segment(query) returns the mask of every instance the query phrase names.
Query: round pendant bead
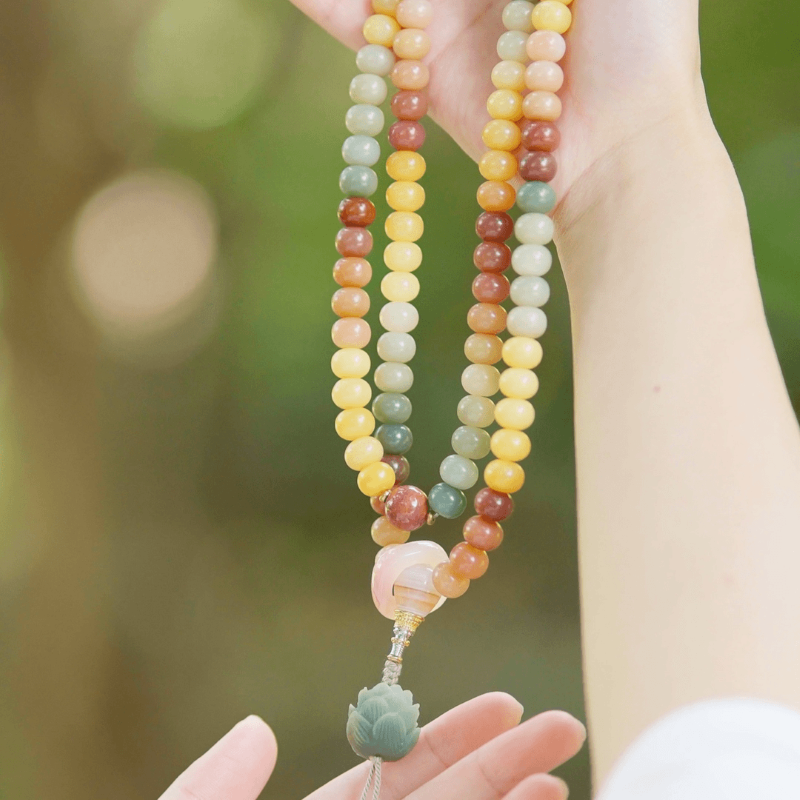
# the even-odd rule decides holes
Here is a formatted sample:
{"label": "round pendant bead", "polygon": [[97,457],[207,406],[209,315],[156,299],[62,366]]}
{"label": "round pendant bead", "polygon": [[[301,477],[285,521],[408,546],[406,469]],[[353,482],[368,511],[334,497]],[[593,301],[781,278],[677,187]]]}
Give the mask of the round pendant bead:
{"label": "round pendant bead", "polygon": [[426,494],[420,489],[414,486],[402,485],[394,487],[385,501],[386,517],[398,528],[408,531],[414,531],[426,524],[428,511],[428,502]]}

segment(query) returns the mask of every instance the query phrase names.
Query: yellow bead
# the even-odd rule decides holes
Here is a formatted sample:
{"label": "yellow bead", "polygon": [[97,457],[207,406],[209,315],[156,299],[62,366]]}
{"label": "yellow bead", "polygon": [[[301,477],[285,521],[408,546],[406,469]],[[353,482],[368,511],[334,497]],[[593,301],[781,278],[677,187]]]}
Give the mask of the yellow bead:
{"label": "yellow bead", "polygon": [[526,369],[534,369],[541,363],[543,352],[541,344],[535,339],[527,337],[511,337],[504,342],[502,352],[502,357],[507,366]]}
{"label": "yellow bead", "polygon": [[527,399],[534,396],[538,390],[539,386],[539,380],[535,373],[531,370],[518,368],[508,368],[501,373],[499,384],[500,391],[508,398]]}
{"label": "yellow bead", "polygon": [[413,151],[398,151],[393,153],[387,158],[386,167],[388,175],[395,181],[408,181],[412,182],[417,181],[425,174],[426,166],[425,160],[423,156]]}
{"label": "yellow bead", "polygon": [[479,163],[479,169],[481,174],[486,180],[495,181],[509,181],[516,175],[518,167],[517,158],[511,153],[500,150],[490,150],[484,154]]}
{"label": "yellow bead", "polygon": [[371,387],[364,379],[348,378],[338,380],[332,389],[332,399],[336,406],[342,409],[358,408],[362,408],[368,404],[371,398]]}
{"label": "yellow bead", "polygon": [[371,412],[364,408],[352,408],[340,412],[337,416],[335,422],[335,429],[339,437],[347,441],[352,441],[362,437],[370,436],[373,432],[375,428],[375,419]]}
{"label": "yellow bead", "polygon": [[384,297],[391,302],[411,302],[418,296],[420,289],[420,284],[416,276],[410,273],[398,272],[390,272],[382,278],[381,286],[381,290]]}
{"label": "yellow bead", "polygon": [[413,212],[417,211],[424,205],[425,199],[425,190],[420,184],[410,181],[397,181],[389,186],[386,192],[386,200],[390,208],[397,211],[408,211]]}
{"label": "yellow bead", "polygon": [[416,270],[422,262],[422,253],[421,249],[417,244],[408,242],[391,242],[386,248],[384,252],[384,262],[389,270],[401,272],[412,272]]}
{"label": "yellow bead", "polygon": [[517,61],[501,61],[493,69],[491,75],[491,80],[496,89],[507,89],[522,93],[525,89],[525,67]]}
{"label": "yellow bead", "polygon": [[498,492],[510,494],[519,491],[524,484],[525,478],[524,471],[520,465],[511,461],[495,460],[487,464],[484,473],[484,479],[488,487]]}
{"label": "yellow bead", "polygon": [[424,231],[424,224],[421,216],[413,212],[395,211],[388,215],[385,224],[385,231],[389,239],[396,241],[411,242],[416,242],[422,235]]}
{"label": "yellow bead", "polygon": [[356,471],[360,471],[373,464],[380,461],[383,457],[384,451],[383,447],[379,440],[371,436],[367,436],[352,440],[345,450],[345,461],[348,467]]}
{"label": "yellow bead", "polygon": [[535,5],[532,14],[532,19],[533,25],[536,30],[552,30],[560,34],[564,33],[569,29],[572,19],[572,15],[567,5],[557,0],[543,0]]}
{"label": "yellow bead", "polygon": [[513,398],[504,398],[497,403],[495,407],[495,419],[499,426],[506,428],[517,430],[524,430],[530,427],[533,423],[535,414],[532,404],[526,400]]}
{"label": "yellow bead", "polygon": [[379,516],[373,523],[371,529],[371,535],[374,542],[382,547],[392,544],[404,544],[410,537],[410,532],[400,529],[395,526],[384,516]]}
{"label": "yellow bead", "polygon": [[367,42],[371,44],[380,45],[391,48],[395,35],[400,31],[400,26],[394,18],[385,14],[376,14],[369,17],[364,24],[363,29],[363,35]]}
{"label": "yellow bead", "polygon": [[514,151],[521,145],[521,133],[519,128],[515,123],[508,120],[502,120],[498,119],[488,122],[483,131],[482,138],[485,145],[490,149],[497,150]]}
{"label": "yellow bead", "polygon": [[344,348],[337,351],[332,358],[331,365],[333,373],[339,378],[362,378],[370,371],[370,356],[363,350],[355,348]]}
{"label": "yellow bead", "polygon": [[517,462],[524,459],[529,455],[531,448],[531,443],[529,437],[522,431],[507,429],[500,429],[493,434],[490,443],[492,453],[499,459],[504,461]]}
{"label": "yellow bead", "polygon": [[381,14],[393,16],[396,16],[396,10],[400,0],[372,0],[372,5],[373,11],[377,14]]}
{"label": "yellow bead", "polygon": [[520,93],[512,90],[504,89],[500,89],[493,92],[489,97],[487,101],[487,110],[494,119],[498,119],[515,121],[521,119],[523,98]]}
{"label": "yellow bead", "polygon": [[390,465],[381,461],[379,461],[368,466],[360,471],[357,480],[359,490],[364,494],[370,497],[374,497],[379,496],[394,486],[395,480],[395,475],[394,471]]}

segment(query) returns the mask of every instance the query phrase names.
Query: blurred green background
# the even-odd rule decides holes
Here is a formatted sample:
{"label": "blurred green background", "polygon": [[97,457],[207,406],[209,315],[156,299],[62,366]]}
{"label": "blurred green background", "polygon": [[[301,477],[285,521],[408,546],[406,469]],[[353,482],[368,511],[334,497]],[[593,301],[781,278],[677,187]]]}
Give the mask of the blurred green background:
{"label": "blurred green background", "polygon": [[[330,324],[338,175],[353,56],[281,0],[5,0],[0,6],[0,255],[3,335],[0,341],[0,797],[20,800],[156,799],[176,775],[241,717],[255,711],[272,724],[281,744],[280,762],[264,797],[300,797],[356,762],[343,735],[347,705],[361,686],[376,682],[391,630],[369,601],[372,511],[358,494],[333,429]],[[404,681],[421,703],[425,721],[480,692],[504,689],[524,702],[527,716],[554,706],[582,715],[575,530],[569,320],[564,284],[555,269],[528,483],[488,577],[424,626],[409,655]],[[800,8],[787,2],[756,10],[743,0],[705,0],[702,5],[703,68],[712,111],[743,183],[769,319],[795,407],[800,407],[800,61],[796,40]],[[474,240],[476,169],[446,137],[430,125],[426,253],[415,375],[413,482],[430,486],[455,424]],[[587,755],[562,769],[575,798],[589,798]],[[447,547],[458,540],[459,527],[439,522],[434,533]]]}

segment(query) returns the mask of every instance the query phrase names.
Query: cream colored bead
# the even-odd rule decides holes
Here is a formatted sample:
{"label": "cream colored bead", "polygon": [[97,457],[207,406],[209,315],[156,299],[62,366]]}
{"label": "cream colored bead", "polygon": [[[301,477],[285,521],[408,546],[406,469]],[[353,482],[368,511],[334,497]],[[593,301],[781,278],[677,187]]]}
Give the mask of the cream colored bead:
{"label": "cream colored bead", "polygon": [[413,272],[422,264],[422,250],[416,243],[408,242],[391,242],[386,248],[384,252],[384,262],[388,269],[400,272]]}
{"label": "cream colored bead", "polygon": [[492,435],[490,444],[492,453],[499,459],[504,461],[517,462],[523,460],[529,455],[531,448],[531,443],[529,437],[522,431],[510,429],[499,429]]}
{"label": "cream colored bead", "polygon": [[521,93],[507,89],[498,89],[491,94],[487,101],[487,110],[494,119],[503,119],[511,121],[516,121],[522,118],[523,98]]}
{"label": "cream colored bead", "polygon": [[526,400],[532,397],[537,393],[539,386],[539,382],[538,378],[534,372],[528,369],[514,368],[508,368],[500,375],[499,386],[500,390],[506,397],[524,399]]}
{"label": "cream colored bead", "polygon": [[337,416],[335,422],[335,431],[343,440],[352,441],[359,438],[370,436],[375,429],[375,419],[372,413],[365,408],[354,408],[341,411]]}
{"label": "cream colored bead", "polygon": [[421,185],[413,181],[396,181],[387,188],[386,195],[387,204],[395,211],[400,211],[413,212],[417,211],[424,205],[425,199],[425,190]]}
{"label": "cream colored bead", "polygon": [[379,496],[394,486],[395,480],[395,474],[390,464],[379,461],[371,464],[360,471],[357,480],[359,490],[364,494],[370,497],[374,497]]}
{"label": "cream colored bead", "polygon": [[384,46],[388,48],[392,46],[395,36],[400,31],[400,26],[394,18],[386,14],[376,14],[369,17],[364,24],[363,29],[363,33],[364,37],[368,43]]}
{"label": "cream colored bead", "polygon": [[499,426],[506,428],[517,430],[524,430],[530,427],[533,423],[535,414],[532,404],[526,400],[513,398],[504,398],[497,403],[495,407],[495,419]]}
{"label": "cream colored bead", "polygon": [[492,82],[496,89],[501,89],[510,90],[521,93],[525,90],[525,69],[523,65],[516,61],[499,61],[493,69],[491,75]]}
{"label": "cream colored bead", "polygon": [[362,378],[370,371],[370,357],[364,350],[353,348],[345,348],[337,351],[332,358],[331,365],[333,373],[339,378]]}
{"label": "cream colored bead", "polygon": [[381,291],[386,299],[393,302],[411,302],[418,296],[420,289],[420,285],[419,281],[413,273],[391,272],[384,276],[381,283]]}
{"label": "cream colored bead", "polygon": [[461,380],[464,390],[470,394],[485,397],[490,397],[498,392],[499,385],[500,372],[493,366],[481,364],[471,364],[463,371]]}
{"label": "cream colored bead", "polygon": [[365,407],[369,402],[371,398],[371,387],[364,379],[348,378],[338,380],[332,389],[332,399],[336,406],[342,409],[357,408]]}
{"label": "cream colored bead", "polygon": [[423,236],[424,228],[424,223],[421,216],[413,212],[395,211],[388,215],[385,225],[385,231],[388,237],[394,241],[415,242]]}
{"label": "cream colored bead", "polygon": [[356,471],[360,471],[372,464],[378,462],[383,458],[384,450],[382,445],[379,440],[371,436],[354,439],[347,447],[345,451],[345,461],[348,467]]}
{"label": "cream colored bead", "polygon": [[563,84],[564,76],[562,68],[555,62],[539,60],[541,61],[535,61],[528,66],[525,73],[525,84],[528,89],[532,91],[541,91],[556,92],[560,90]]}
{"label": "cream colored bead", "polygon": [[536,339],[518,336],[507,339],[504,343],[502,349],[502,357],[507,366],[526,369],[535,369],[541,362],[543,354],[542,346]]}

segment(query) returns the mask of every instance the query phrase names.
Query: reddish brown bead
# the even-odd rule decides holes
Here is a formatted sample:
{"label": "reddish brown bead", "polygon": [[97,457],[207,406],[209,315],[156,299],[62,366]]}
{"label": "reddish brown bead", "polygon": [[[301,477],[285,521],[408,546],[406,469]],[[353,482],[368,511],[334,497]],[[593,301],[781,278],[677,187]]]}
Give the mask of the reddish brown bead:
{"label": "reddish brown bead", "polygon": [[389,127],[388,138],[391,146],[398,150],[408,150],[415,151],[421,148],[424,144],[426,137],[426,132],[424,127],[420,122],[405,120],[399,120]]}
{"label": "reddish brown bead", "polygon": [[533,150],[552,152],[560,145],[560,133],[556,125],[551,122],[539,120],[526,120],[520,123],[520,128],[522,139],[522,145],[526,150],[535,151]]}
{"label": "reddish brown bead", "polygon": [[337,233],[336,240],[336,248],[341,255],[347,257],[363,257],[367,255],[371,252],[373,244],[373,238],[370,232],[364,228],[356,227],[342,229]]}
{"label": "reddish brown bead", "polygon": [[476,247],[473,258],[475,267],[483,271],[490,272],[502,272],[510,266],[512,253],[510,249],[507,245],[496,242],[483,242]]}
{"label": "reddish brown bead", "polygon": [[410,531],[416,530],[424,525],[427,520],[428,510],[427,497],[423,491],[413,486],[401,485],[393,488],[385,502],[386,516],[395,526],[403,530]]}
{"label": "reddish brown bead", "polygon": [[370,497],[370,506],[378,515],[383,516],[385,515],[385,504],[378,496]]}
{"label": "reddish brown bead", "polygon": [[415,121],[424,117],[428,109],[428,98],[426,92],[405,90],[395,93],[391,101],[391,110],[395,117],[400,120],[411,120]]}
{"label": "reddish brown bead", "polygon": [[513,511],[514,503],[510,495],[496,491],[486,486],[478,492],[474,499],[474,503],[475,511],[480,515],[493,521],[498,522],[503,520],[510,516]]}
{"label": "reddish brown bead", "polygon": [[346,226],[361,227],[365,227],[370,225],[375,221],[376,211],[374,204],[370,200],[360,197],[350,197],[341,200],[338,210],[338,215],[341,222]]}
{"label": "reddish brown bead", "polygon": [[473,295],[479,302],[495,304],[500,303],[508,297],[510,292],[510,284],[508,279],[503,274],[483,272],[474,279],[472,286],[472,291]]}
{"label": "reddish brown bead", "polygon": [[465,542],[461,542],[454,547],[450,554],[450,562],[453,570],[464,577],[471,579],[476,579],[482,577],[488,569],[489,563],[489,558],[485,551],[477,548]]}
{"label": "reddish brown bead", "polygon": [[549,182],[554,178],[557,170],[557,165],[555,157],[550,153],[542,151],[534,151],[528,153],[521,158],[519,162],[519,173],[522,178],[527,181],[538,181]]}
{"label": "reddish brown bead", "polygon": [[333,270],[333,276],[336,283],[343,287],[362,287],[367,285],[372,277],[372,268],[368,261],[362,258],[340,258],[335,264]]}
{"label": "reddish brown bead", "polygon": [[512,236],[514,229],[514,221],[507,213],[501,212],[483,212],[478,217],[476,223],[476,232],[479,237],[485,241],[494,242],[503,242]]}
{"label": "reddish brown bead", "polygon": [[472,516],[465,524],[463,530],[464,539],[469,544],[478,549],[485,551],[491,551],[499,547],[503,539],[503,529],[498,523],[482,516]]}
{"label": "reddish brown bead", "polygon": [[506,310],[501,306],[495,304],[483,303],[479,303],[472,306],[469,311],[467,319],[469,328],[476,333],[480,333],[496,335],[504,330],[506,326],[507,316]]}
{"label": "reddish brown bead", "polygon": [[409,462],[404,456],[397,454],[386,454],[381,460],[391,466],[395,473],[396,478],[395,485],[403,484],[408,479],[410,472],[410,466]]}

